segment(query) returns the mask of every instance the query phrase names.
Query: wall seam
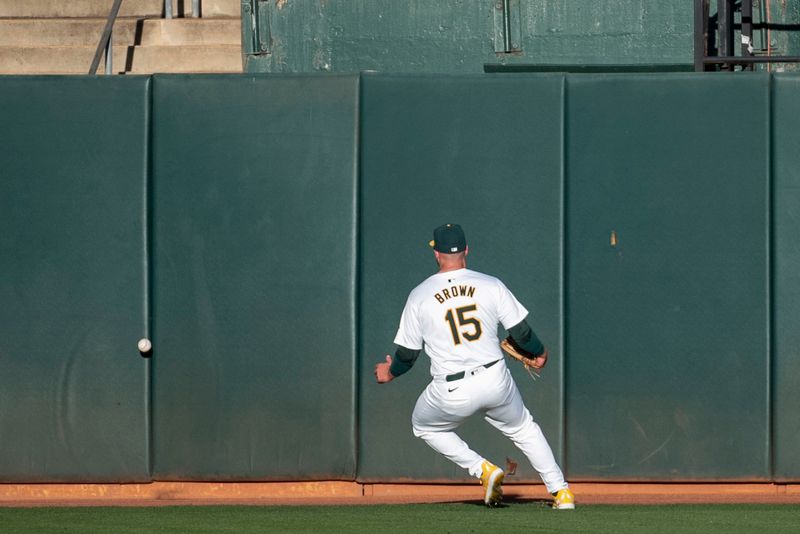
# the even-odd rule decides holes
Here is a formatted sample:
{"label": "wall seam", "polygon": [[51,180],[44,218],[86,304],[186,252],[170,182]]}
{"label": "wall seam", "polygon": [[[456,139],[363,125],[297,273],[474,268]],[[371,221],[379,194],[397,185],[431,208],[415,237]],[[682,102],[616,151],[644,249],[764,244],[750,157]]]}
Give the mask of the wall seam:
{"label": "wall seam", "polygon": [[561,268],[560,279],[560,330],[561,358],[560,362],[561,390],[559,407],[561,420],[560,453],[562,469],[566,477],[568,472],[567,459],[567,388],[566,361],[568,350],[566,330],[568,323],[566,316],[568,312],[567,301],[567,256],[566,251],[567,241],[567,121],[568,115],[567,110],[567,74],[562,75],[561,92],[562,105],[561,110],[561,168],[560,185],[561,203],[560,224],[561,228],[560,257]]}
{"label": "wall seam", "polygon": [[353,426],[354,462],[352,480],[357,481],[359,476],[360,454],[361,388],[361,335],[360,313],[361,307],[361,170],[362,140],[361,129],[362,107],[362,83],[363,75],[358,73],[356,82],[354,134],[354,176],[353,199],[353,321],[354,328],[353,339],[354,346],[352,371],[353,375],[353,397],[354,415]]}
{"label": "wall seam", "polygon": [[766,138],[767,142],[766,157],[767,170],[766,175],[766,276],[766,360],[766,371],[767,375],[766,389],[767,412],[766,416],[767,426],[767,470],[768,480],[774,482],[775,476],[774,388],[773,383],[775,358],[774,353],[774,316],[773,312],[774,298],[774,267],[773,254],[775,249],[774,244],[774,216],[773,212],[774,198],[773,164],[774,156],[774,126],[773,122],[774,110],[774,75],[768,74],[766,121]]}
{"label": "wall seam", "polygon": [[[145,264],[144,268],[145,286],[144,296],[145,302],[145,337],[154,342],[152,325],[153,311],[153,279],[154,273],[153,238],[154,232],[153,203],[153,176],[154,122],[153,117],[155,80],[153,76],[149,76],[147,83],[146,125],[145,130],[146,139],[144,144],[146,152],[145,159],[144,204],[144,252]],[[148,358],[146,363],[147,373],[146,385],[147,415],[148,467],[148,478],[153,481],[154,474],[154,455],[155,445],[153,420],[154,416],[153,401],[154,390],[153,386],[154,374],[152,359]],[[152,350],[156,352],[155,346]]]}

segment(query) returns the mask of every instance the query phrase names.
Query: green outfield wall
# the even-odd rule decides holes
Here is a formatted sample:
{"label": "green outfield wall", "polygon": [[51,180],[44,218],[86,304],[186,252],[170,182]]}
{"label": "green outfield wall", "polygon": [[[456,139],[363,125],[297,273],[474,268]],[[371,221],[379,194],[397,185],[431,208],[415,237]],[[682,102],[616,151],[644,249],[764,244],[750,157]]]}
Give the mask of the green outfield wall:
{"label": "green outfield wall", "polygon": [[355,365],[356,217],[358,76],[254,78],[200,76],[196,77],[156,77],[154,86],[153,147],[154,336],[163,339],[153,360],[154,439],[154,477],[161,479],[230,479],[353,478],[355,471]]}
{"label": "green outfield wall", "polygon": [[575,478],[646,479],[722,478],[757,480],[770,478],[768,294],[769,77],[756,76],[740,78],[654,75],[643,77],[621,76],[571,77],[568,82],[566,152],[568,168],[566,275],[567,341],[567,464]]}
{"label": "green outfield wall", "polygon": [[150,443],[149,362],[138,355],[137,340],[148,335],[147,231],[146,192],[152,79],[146,77],[118,78],[19,78],[0,79],[0,264],[0,481],[141,481],[150,480]]}
{"label": "green outfield wall", "polygon": [[773,430],[774,473],[777,480],[800,480],[800,414],[796,408],[800,403],[800,283],[800,241],[797,236],[800,231],[800,153],[797,149],[800,142],[800,102],[797,97],[800,87],[800,78],[792,76],[775,76],[772,85],[772,99],[771,144],[773,184],[772,190],[771,215],[773,231],[769,246],[772,252],[771,259],[773,316],[771,322],[773,346],[773,355],[770,370],[772,376],[771,389]]}
{"label": "green outfield wall", "polygon": [[[410,414],[428,378],[426,356],[410,372],[387,386],[374,383],[373,365],[394,349],[392,342],[407,293],[436,269],[427,242],[436,224],[459,221],[469,235],[471,268],[499,276],[531,311],[531,323],[550,350],[550,361],[540,381],[511,366],[524,397],[571,480],[627,481],[800,481],[797,317],[800,313],[798,160],[800,79],[791,75],[733,74],[566,75],[562,74],[368,75],[164,75],[120,78],[0,77],[0,369],[0,482],[99,482],[165,480],[253,480],[468,481],[465,475],[411,434]],[[511,482],[538,479],[514,446],[478,417],[462,428],[465,439],[497,463],[519,462]],[[151,359],[141,357],[135,345],[142,336],[153,339]]]}
{"label": "green outfield wall", "polygon": [[[563,447],[562,311],[561,306],[562,270],[561,266],[563,161],[562,150],[564,76],[522,76],[518,77],[452,76],[365,76],[362,83],[359,334],[360,338],[359,479],[371,481],[389,479],[468,480],[468,475],[446,459],[433,454],[425,443],[411,436],[410,419],[416,399],[430,378],[424,364],[387,386],[376,384],[372,374],[375,361],[390,348],[407,295],[435,266],[427,242],[438,221],[460,221],[470,236],[470,268],[498,275],[531,310],[531,321],[553,355],[547,378],[534,386],[521,365],[513,369],[526,402],[544,429],[558,457]],[[533,470],[499,432],[491,431],[480,417],[464,427],[463,438],[487,455],[502,461],[508,456],[520,462],[519,476],[529,479]]]}

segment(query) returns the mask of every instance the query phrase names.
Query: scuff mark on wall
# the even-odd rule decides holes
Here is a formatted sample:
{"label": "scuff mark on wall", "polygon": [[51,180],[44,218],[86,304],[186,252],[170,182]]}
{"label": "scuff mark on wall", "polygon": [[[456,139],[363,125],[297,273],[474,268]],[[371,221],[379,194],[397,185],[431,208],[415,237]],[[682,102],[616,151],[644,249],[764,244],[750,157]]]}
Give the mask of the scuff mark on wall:
{"label": "scuff mark on wall", "polygon": [[655,449],[644,457],[639,463],[641,465],[660,452],[667,446],[674,436],[675,432],[674,429],[667,438]]}

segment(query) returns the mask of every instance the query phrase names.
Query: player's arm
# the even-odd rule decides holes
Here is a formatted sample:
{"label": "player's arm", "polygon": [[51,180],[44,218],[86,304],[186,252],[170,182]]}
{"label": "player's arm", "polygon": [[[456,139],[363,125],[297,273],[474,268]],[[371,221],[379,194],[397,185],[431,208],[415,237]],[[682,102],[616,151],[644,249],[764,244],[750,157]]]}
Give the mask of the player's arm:
{"label": "player's arm", "polygon": [[394,378],[403,374],[412,368],[421,351],[421,350],[410,349],[398,344],[394,359],[390,355],[386,355],[386,361],[376,365],[375,370],[375,375],[378,383],[385,383],[390,381]]}
{"label": "player's arm", "polygon": [[424,341],[421,332],[418,307],[413,297],[413,291],[407,301],[401,316],[400,325],[394,341],[397,347],[394,360],[390,355],[386,355],[386,361],[376,365],[375,373],[378,383],[385,383],[406,372],[412,367],[422,349]]}
{"label": "player's arm", "polygon": [[405,373],[412,368],[421,351],[407,348],[398,344],[395,356],[391,363],[390,371],[394,378]]}
{"label": "player's arm", "polygon": [[521,322],[508,329],[508,333],[512,337],[519,347],[534,355],[540,363],[539,368],[543,367],[547,360],[548,354],[546,349],[542,343],[530,327],[526,320],[523,319]]}

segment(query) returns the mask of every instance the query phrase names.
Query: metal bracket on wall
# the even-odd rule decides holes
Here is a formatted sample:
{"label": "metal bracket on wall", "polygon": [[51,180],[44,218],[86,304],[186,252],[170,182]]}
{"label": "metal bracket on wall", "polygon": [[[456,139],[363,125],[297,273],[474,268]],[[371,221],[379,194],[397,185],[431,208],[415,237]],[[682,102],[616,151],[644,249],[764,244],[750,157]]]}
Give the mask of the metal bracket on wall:
{"label": "metal bracket on wall", "polygon": [[493,8],[494,32],[494,46],[496,54],[502,54],[517,53],[521,52],[521,11],[520,4],[521,0],[495,0]]}
{"label": "metal bracket on wall", "polygon": [[[800,56],[781,56],[771,55],[769,44],[762,50],[754,49],[753,29],[762,30],[762,48],[765,40],[763,29],[786,30],[800,30],[800,25],[786,25],[774,24],[767,20],[762,9],[760,23],[753,23],[753,0],[716,0],[717,13],[711,15],[711,0],[694,0],[694,63],[695,71],[735,70],[736,66],[741,66],[741,70],[753,70],[756,63],[800,63]],[[738,29],[741,42],[741,55],[736,55],[735,38]],[[740,13],[739,23],[736,22],[736,12]],[[756,55],[756,52],[766,53],[766,55]],[[763,9],[764,0],[760,3]]]}
{"label": "metal bracket on wall", "polygon": [[242,0],[242,29],[243,35],[244,53],[248,55],[261,55],[271,53],[270,9],[269,4],[270,0]]}

